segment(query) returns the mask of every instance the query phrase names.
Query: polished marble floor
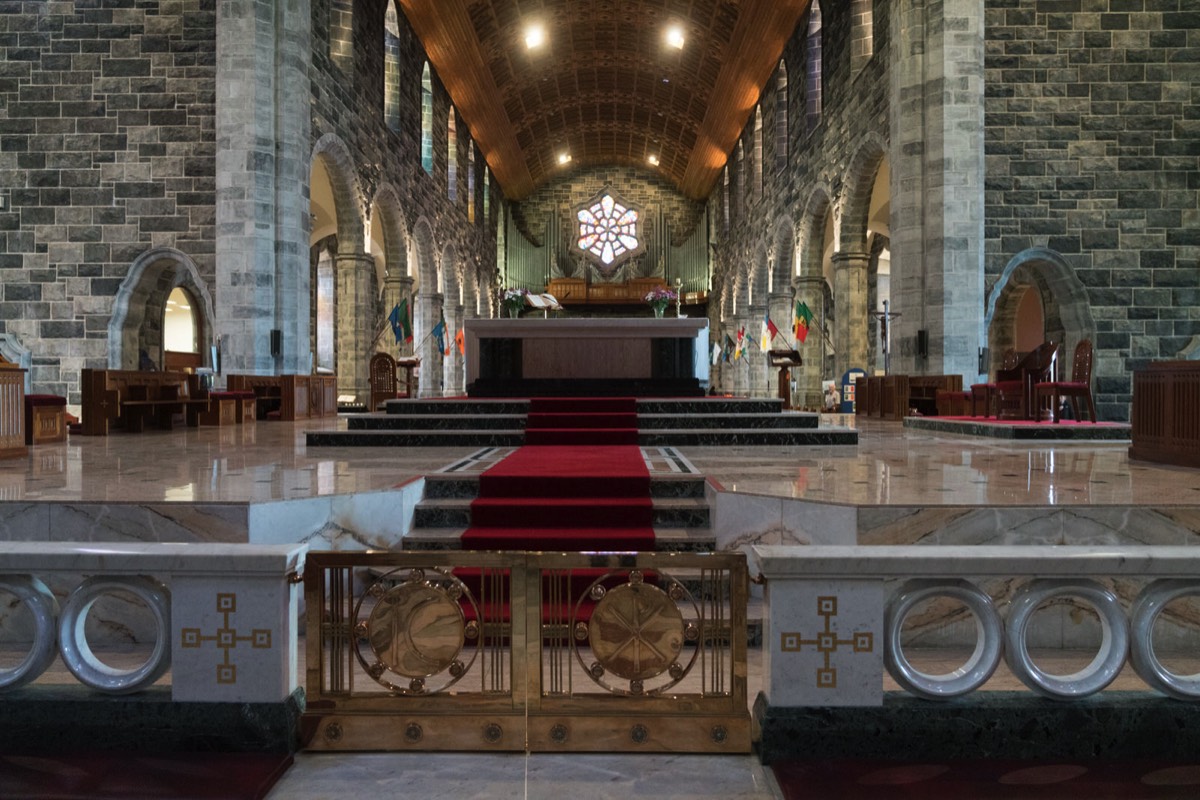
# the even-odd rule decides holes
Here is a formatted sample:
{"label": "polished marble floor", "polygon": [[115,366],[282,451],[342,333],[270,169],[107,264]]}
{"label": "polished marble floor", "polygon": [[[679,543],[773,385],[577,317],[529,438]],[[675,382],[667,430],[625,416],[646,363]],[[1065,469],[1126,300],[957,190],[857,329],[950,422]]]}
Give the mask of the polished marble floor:
{"label": "polished marble floor", "polygon": [[[1054,442],[1020,443],[909,430],[894,422],[861,421],[858,446],[822,447],[679,447],[680,460],[652,452],[647,459],[656,471],[680,470],[690,464],[729,491],[822,502],[863,505],[1130,506],[1200,506],[1200,471],[1129,462],[1125,442]],[[482,469],[491,459],[473,459],[478,448],[308,448],[304,442],[307,430],[346,428],[344,418],[317,421],[110,435],[105,438],[72,436],[68,443],[35,447],[27,458],[0,461],[0,500],[20,504],[46,502],[193,502],[250,503],[383,490],[458,464],[465,470]],[[683,755],[589,756],[367,753],[347,755],[303,754],[268,796],[269,800],[315,800],[365,792],[375,795],[461,798],[780,797],[772,775],[751,756],[715,757]],[[757,683],[758,659],[752,655],[751,683]]]}
{"label": "polished marble floor", "polygon": [[[1110,505],[1149,506],[1200,505],[1200,471],[1129,461],[1126,442],[1054,442],[1020,443],[904,429],[898,422],[858,421],[858,446],[716,447],[676,447],[689,462],[728,491],[842,504],[951,506],[958,505],[1033,506]],[[345,429],[345,418],[292,423],[264,422],[247,426],[195,428],[93,437],[72,436],[67,443],[37,446],[26,459],[0,460],[0,500],[76,502],[258,502],[374,491],[390,488],[468,457],[479,448],[307,447],[304,435],[310,430]]]}

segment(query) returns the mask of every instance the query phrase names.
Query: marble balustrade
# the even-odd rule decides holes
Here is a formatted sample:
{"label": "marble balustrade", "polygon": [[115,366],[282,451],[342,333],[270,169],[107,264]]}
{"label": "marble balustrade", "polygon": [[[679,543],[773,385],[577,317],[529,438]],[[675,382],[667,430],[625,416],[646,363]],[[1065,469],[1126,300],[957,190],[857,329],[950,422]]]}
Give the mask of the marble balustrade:
{"label": "marble balustrade", "polygon": [[[24,637],[27,652],[13,668],[0,669],[0,692],[34,681],[60,655],[69,671],[82,683],[101,693],[125,694],[144,690],[170,670],[172,700],[179,702],[281,702],[298,688],[297,665],[300,588],[294,579],[304,568],[306,544],[271,545],[158,543],[0,542],[0,594],[14,595],[32,619]],[[149,634],[153,650],[145,662],[130,669],[113,667],[95,654],[90,636],[95,634],[95,614],[104,628],[126,630],[121,613],[152,617]],[[9,616],[5,623],[9,633],[20,627]],[[46,583],[56,584],[57,595]]]}
{"label": "marble balustrade", "polygon": [[[754,546],[748,548],[751,572],[764,582],[764,696],[771,707],[882,706],[883,667],[908,692],[925,699],[947,699],[974,692],[986,682],[1003,658],[1010,671],[1035,693],[1063,701],[1088,696],[1108,686],[1128,661],[1150,688],[1179,700],[1200,701],[1200,676],[1177,674],[1164,664],[1156,648],[1167,650],[1172,637],[1162,635],[1162,627],[1176,627],[1176,636],[1194,635],[1200,615],[1200,564],[1192,547],[935,546]],[[974,629],[974,649],[961,666],[946,673],[928,673],[913,665],[901,635],[907,618],[920,608],[922,616],[938,619],[971,617],[959,626]],[[1097,654],[1087,666],[1071,675],[1054,675],[1041,669],[1029,651],[1052,640],[1058,648],[1094,648]]]}

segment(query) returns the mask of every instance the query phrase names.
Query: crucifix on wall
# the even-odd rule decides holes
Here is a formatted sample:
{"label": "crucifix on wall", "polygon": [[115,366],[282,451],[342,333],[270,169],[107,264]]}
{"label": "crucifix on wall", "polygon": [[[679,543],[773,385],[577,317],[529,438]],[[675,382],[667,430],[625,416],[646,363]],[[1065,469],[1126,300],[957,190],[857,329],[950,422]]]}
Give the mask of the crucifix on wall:
{"label": "crucifix on wall", "polygon": [[889,309],[889,301],[885,300],[882,303],[883,311],[871,311],[869,314],[879,320],[879,325],[881,342],[884,359],[884,370],[885,374],[890,374],[890,347],[889,322],[892,319],[902,315],[897,312],[891,312]]}

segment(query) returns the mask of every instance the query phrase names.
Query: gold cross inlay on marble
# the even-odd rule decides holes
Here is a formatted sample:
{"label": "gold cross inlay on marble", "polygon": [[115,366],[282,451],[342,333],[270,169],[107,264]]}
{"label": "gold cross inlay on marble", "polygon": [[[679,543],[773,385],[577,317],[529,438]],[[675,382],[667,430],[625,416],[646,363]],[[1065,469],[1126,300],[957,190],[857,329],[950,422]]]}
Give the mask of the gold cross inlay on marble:
{"label": "gold cross inlay on marble", "polygon": [[248,643],[252,649],[270,649],[272,645],[272,631],[268,629],[252,629],[248,635],[239,635],[237,630],[231,626],[230,616],[237,611],[237,593],[218,593],[216,597],[217,611],[223,615],[223,621],[220,628],[210,635],[203,634],[200,628],[182,628],[181,633],[181,648],[198,648],[207,642],[214,642],[223,653],[222,663],[216,665],[216,683],[221,684],[237,684],[237,665],[232,662],[231,651],[237,647],[239,642]]}
{"label": "gold cross inlay on marble", "polygon": [[815,645],[818,652],[823,655],[824,666],[817,669],[817,688],[837,689],[837,669],[831,665],[832,656],[843,646],[851,646],[854,653],[873,652],[873,633],[869,631],[852,633],[849,639],[839,639],[832,629],[832,622],[837,613],[838,598],[834,596],[821,596],[817,597],[818,615],[824,619],[824,630],[817,633],[815,639],[804,639],[801,632],[781,632],[780,647],[782,652],[799,652],[805,646]]}

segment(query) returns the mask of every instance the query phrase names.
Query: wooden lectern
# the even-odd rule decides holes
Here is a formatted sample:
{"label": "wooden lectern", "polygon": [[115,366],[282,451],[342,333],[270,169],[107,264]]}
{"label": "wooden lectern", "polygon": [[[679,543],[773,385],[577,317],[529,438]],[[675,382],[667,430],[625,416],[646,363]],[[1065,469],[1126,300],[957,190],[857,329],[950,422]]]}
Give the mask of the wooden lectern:
{"label": "wooden lectern", "polygon": [[396,360],[396,367],[405,371],[404,378],[402,382],[405,389],[405,397],[412,398],[416,395],[417,383],[415,371],[419,366],[421,358],[415,357],[400,358]]}
{"label": "wooden lectern", "polygon": [[779,390],[779,397],[783,400],[783,408],[791,408],[790,368],[802,365],[802,359],[799,353],[793,349],[773,349],[768,351],[771,366],[779,368],[778,382]]}

